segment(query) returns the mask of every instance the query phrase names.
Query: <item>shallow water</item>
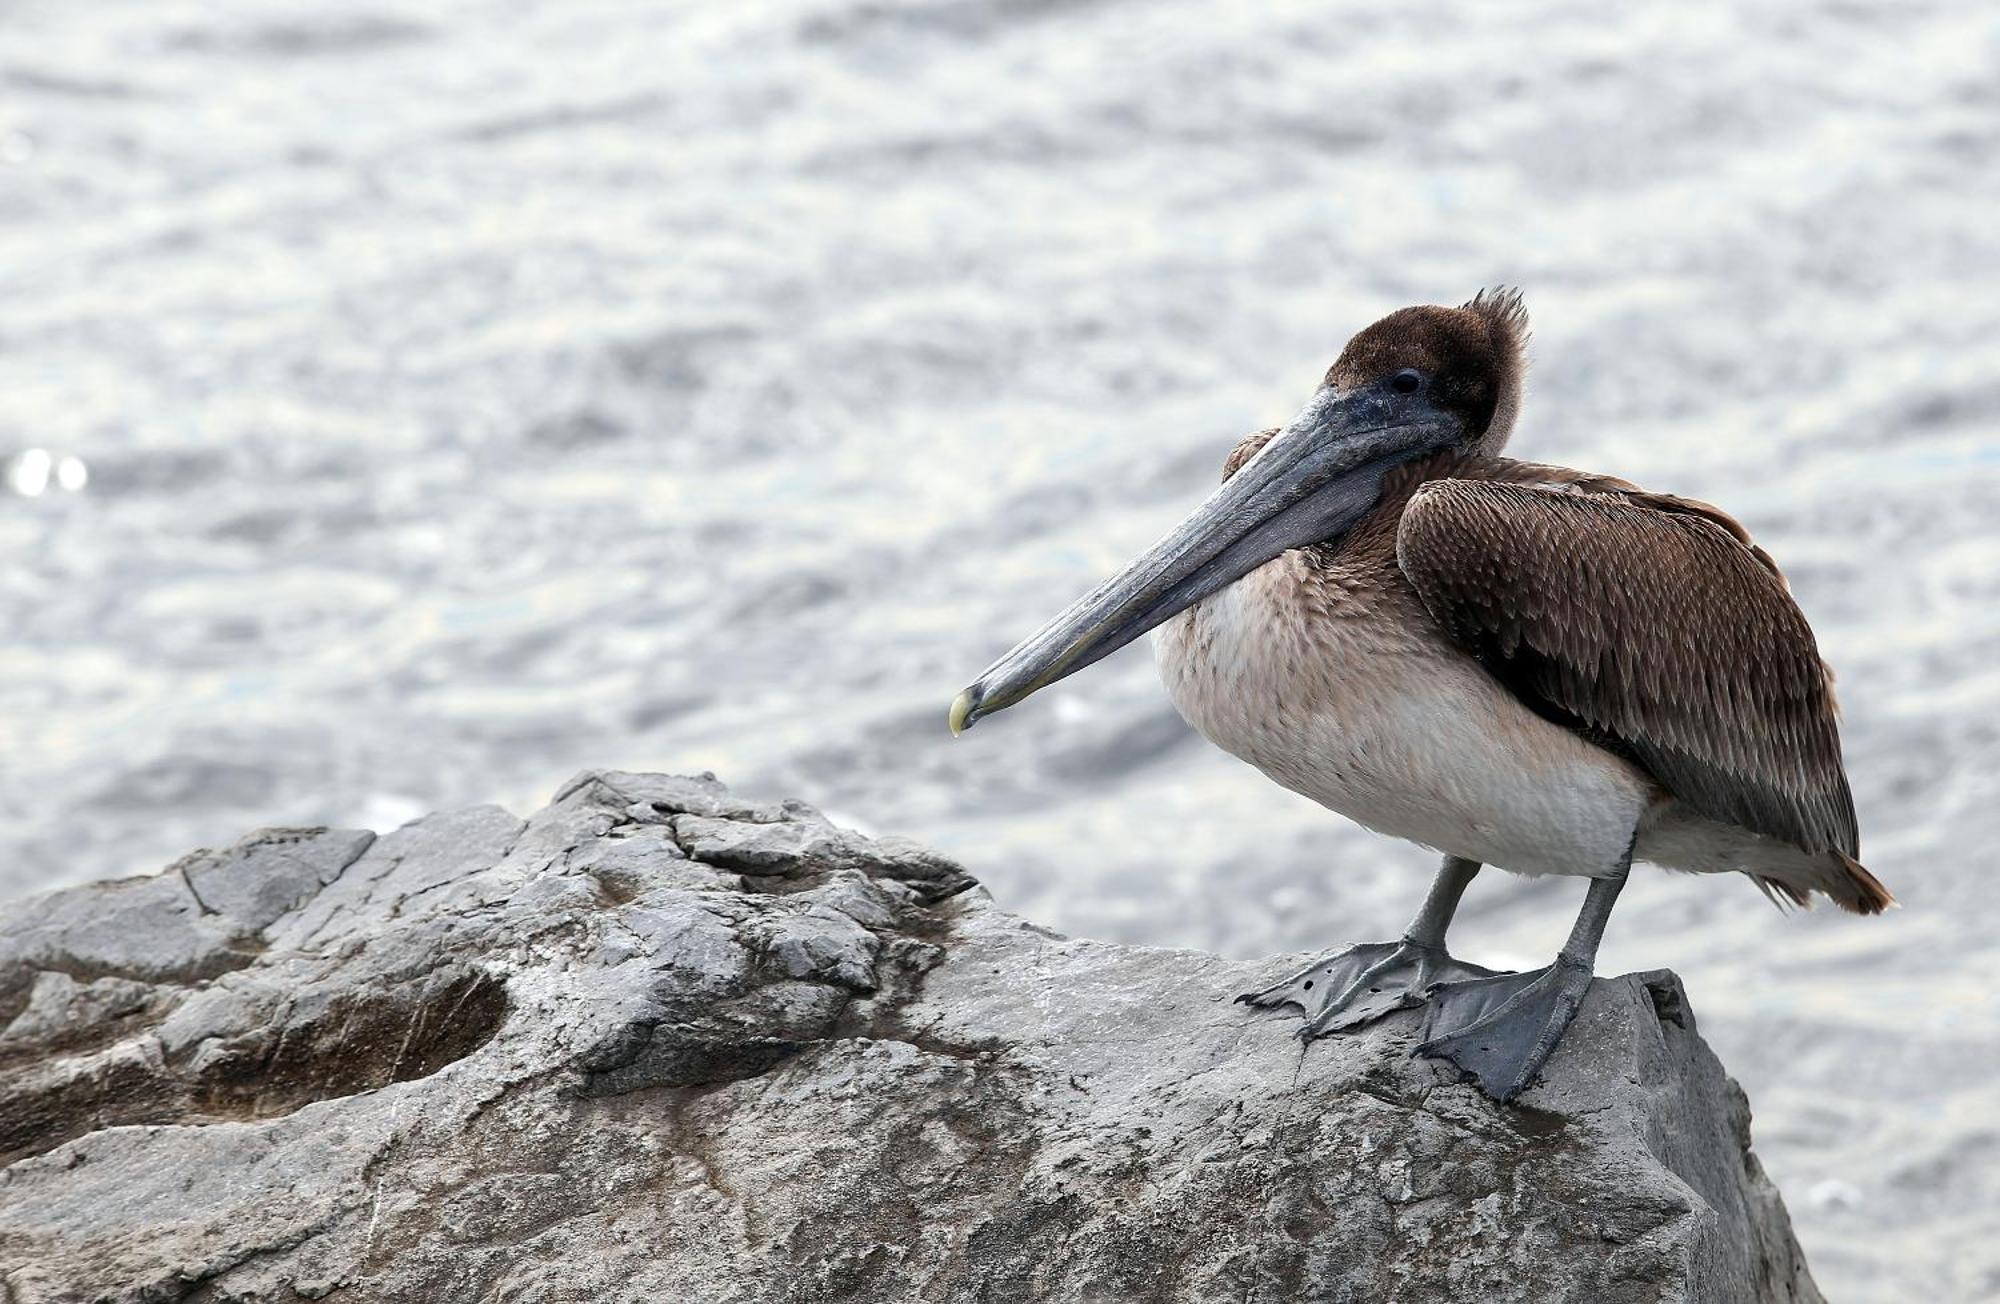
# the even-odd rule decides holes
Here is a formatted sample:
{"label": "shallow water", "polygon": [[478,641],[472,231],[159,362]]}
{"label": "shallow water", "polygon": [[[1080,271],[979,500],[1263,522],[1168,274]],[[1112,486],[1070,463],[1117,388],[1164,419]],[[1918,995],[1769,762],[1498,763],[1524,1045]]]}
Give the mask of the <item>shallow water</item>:
{"label": "shallow water", "polygon": [[[1158,533],[1204,493],[1237,436],[1290,415],[1348,333],[1388,308],[1519,282],[1536,317],[1537,372],[1517,451],[1724,503],[1782,560],[1839,673],[1866,859],[1907,905],[1881,921],[1774,913],[1747,883],[1643,876],[1613,922],[1605,966],[1678,968],[1708,1035],[1753,1098],[1760,1156],[1783,1187],[1820,1284],[1839,1301],[1967,1300],[2000,1293],[2000,947],[2000,669],[2000,17],[1977,5],[1718,6],[1634,16],[1591,5],[1467,6],[1446,23],[1401,4],[1218,6],[1174,3],[404,4],[367,8],[235,3],[11,4],[0,60],[0,450],[47,449],[41,493],[0,498],[0,894],[144,870],[262,823],[395,824],[425,809],[489,800],[528,810],[580,767],[713,768],[742,790],[805,797],[862,827],[913,834],[965,859],[1006,904],[1069,932],[1254,955],[1389,934],[1420,897],[1431,857],[1352,829],[1202,744],[1176,720],[1137,648],[954,741],[942,725],[951,695],[997,653]],[[1483,877],[1455,938],[1469,959],[1534,964],[1566,930],[1575,885]],[[61,487],[62,457],[88,467],[81,490]]]}

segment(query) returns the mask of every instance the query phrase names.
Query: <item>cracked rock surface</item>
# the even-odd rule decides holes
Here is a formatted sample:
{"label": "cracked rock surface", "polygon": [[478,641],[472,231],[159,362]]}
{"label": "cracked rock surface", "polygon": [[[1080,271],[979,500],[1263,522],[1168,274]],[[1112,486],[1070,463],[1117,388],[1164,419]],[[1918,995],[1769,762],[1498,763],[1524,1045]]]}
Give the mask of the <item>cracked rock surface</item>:
{"label": "cracked rock surface", "polygon": [[430,816],[390,833],[270,829],[147,878],[84,887],[13,905],[0,920],[0,1304],[48,1301],[1069,1301],[1818,1301],[1780,1200],[1750,1151],[1747,1103],[1703,1043],[1671,973],[1599,980],[1542,1083],[1503,1108],[1411,1052],[1415,1012],[1302,1049],[1291,1018],[1230,1003],[1285,967],[1062,938],[996,909],[961,869],[906,842],[863,839],[798,804],[751,805],[706,777],[588,773],[526,822],[491,807]]}

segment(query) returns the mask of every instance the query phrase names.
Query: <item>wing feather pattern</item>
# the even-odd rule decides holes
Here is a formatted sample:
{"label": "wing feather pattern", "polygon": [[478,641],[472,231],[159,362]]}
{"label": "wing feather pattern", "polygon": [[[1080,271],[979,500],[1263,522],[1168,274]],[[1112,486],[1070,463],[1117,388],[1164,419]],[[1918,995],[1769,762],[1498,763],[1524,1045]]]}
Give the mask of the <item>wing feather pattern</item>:
{"label": "wing feather pattern", "polygon": [[1429,481],[1413,495],[1398,527],[1397,561],[1435,619],[1523,702],[1635,761],[1684,804],[1706,816],[1791,843],[1807,852],[1858,856],[1857,823],[1841,758],[1830,678],[1809,627],[1774,566],[1734,520],[1708,505],[1571,474],[1567,485],[1452,478]]}

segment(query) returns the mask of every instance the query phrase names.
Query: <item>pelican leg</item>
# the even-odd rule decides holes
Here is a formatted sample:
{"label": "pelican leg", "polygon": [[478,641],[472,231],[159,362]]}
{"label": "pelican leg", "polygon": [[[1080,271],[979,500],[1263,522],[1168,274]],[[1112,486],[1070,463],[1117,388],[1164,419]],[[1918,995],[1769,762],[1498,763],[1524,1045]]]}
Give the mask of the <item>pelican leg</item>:
{"label": "pelican leg", "polygon": [[1463,893],[1481,866],[1476,862],[1449,856],[1433,881],[1425,901],[1400,941],[1391,943],[1364,943],[1320,960],[1268,989],[1239,996],[1238,1001],[1266,1008],[1294,1004],[1308,1016],[1298,1035],[1307,1039],[1356,1026],[1423,1002],[1428,991],[1439,983],[1491,975],[1493,971],[1456,960],[1445,951],[1445,932]]}
{"label": "pelican leg", "polygon": [[1511,1100],[1529,1085],[1557,1046],[1592,982],[1594,957],[1613,906],[1629,875],[1630,853],[1612,876],[1593,879],[1569,938],[1553,964],[1538,970],[1440,984],[1432,993],[1417,1054],[1446,1059],[1472,1076],[1487,1094],[1502,1103]]}

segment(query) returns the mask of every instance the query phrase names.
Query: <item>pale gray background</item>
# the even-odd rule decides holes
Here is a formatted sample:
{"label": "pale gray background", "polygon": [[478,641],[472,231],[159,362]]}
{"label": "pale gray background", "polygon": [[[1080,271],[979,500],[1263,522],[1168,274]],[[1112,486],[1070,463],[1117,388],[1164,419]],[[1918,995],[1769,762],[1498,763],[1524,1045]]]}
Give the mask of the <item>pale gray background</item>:
{"label": "pale gray background", "polygon": [[[1197,501],[1237,436],[1293,412],[1348,333],[1390,308],[1519,282],[1535,315],[1537,368],[1517,450],[1725,503],[1782,559],[1840,677],[1867,860],[1907,906],[1882,921],[1776,914],[1746,882],[1642,876],[1612,924],[1606,967],[1678,967],[1706,1032],[1754,1099],[1759,1151],[1787,1194],[1817,1275],[1837,1301],[1971,1300],[2000,1294],[2000,1016],[1994,998],[2000,737],[2000,14],[1989,4],[1514,5],[1063,3],[177,3],[0,2],[0,457],[33,447],[89,466],[87,487],[0,493],[0,895],[148,869],[262,823],[396,824],[428,808],[492,800],[529,810],[579,767],[711,768],[754,794],[805,796],[859,827],[912,833],[965,859],[1005,904],[1073,933],[1257,955],[1389,934],[1420,896],[1431,858],[1351,829],[1203,745],[1175,719],[1138,648],[953,742],[944,707],[977,669]],[[1538,963],[1567,928],[1576,886],[1485,876],[1455,940],[1475,960]]]}

